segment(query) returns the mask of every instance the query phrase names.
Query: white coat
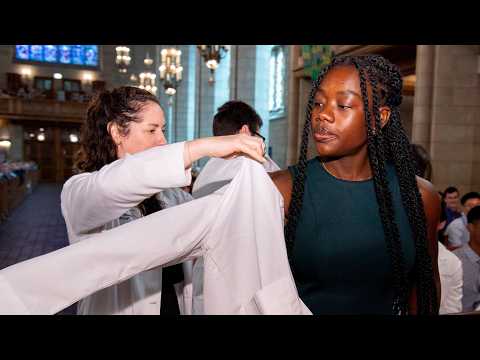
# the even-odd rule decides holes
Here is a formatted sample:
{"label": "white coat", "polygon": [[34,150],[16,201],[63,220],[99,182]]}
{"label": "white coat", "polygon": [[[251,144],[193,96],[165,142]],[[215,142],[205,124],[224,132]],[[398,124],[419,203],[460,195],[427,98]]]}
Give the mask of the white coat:
{"label": "white coat", "polygon": [[99,290],[128,279],[141,272],[160,266],[165,266],[204,256],[204,306],[206,314],[312,314],[299,298],[288,262],[283,233],[283,199],[262,166],[253,160],[243,158],[240,170],[231,183],[209,196],[161,211],[99,234],[56,251],[0,270],[0,313],[39,314],[54,314],[82,298]]}
{"label": "white coat", "polygon": [[[205,165],[199,174],[193,185],[192,194],[194,198],[199,198],[208,195],[226,185],[233,179],[240,169],[242,162],[242,157],[227,160],[218,158],[211,158]],[[280,170],[280,168],[271,158],[266,155],[267,162],[264,163],[263,166],[267,172],[271,172]]]}
{"label": "white coat", "polygon": [[[243,160],[238,158],[227,160],[216,158],[211,158],[205,165],[194,183],[192,190],[192,194],[194,198],[199,198],[210,194],[229,183],[235,177],[239,171]],[[203,294],[203,275],[204,267],[203,258],[200,257],[190,262],[184,264],[184,272],[189,274],[190,283],[185,288],[185,297],[192,296],[190,313],[194,315],[200,315],[204,314]],[[272,172],[280,170],[280,167],[266,154],[267,163],[266,161],[263,166],[267,172]]]}
{"label": "white coat", "polygon": [[441,299],[440,303],[439,314],[461,313],[462,309],[463,283],[463,273],[462,264],[458,257],[451,252],[442,244],[438,242],[438,264],[441,287]]}
{"label": "white coat", "polygon": [[[181,190],[166,189],[171,186],[186,186],[191,180],[190,172],[185,170],[183,164],[183,142],[151,149],[116,161],[95,172],[78,174],[69,179],[64,185],[61,195],[61,209],[66,223],[69,240],[71,244],[87,238],[92,234],[111,229],[142,217],[140,210],[136,206],[143,200],[157,193],[157,198],[161,199],[167,207],[189,200],[183,196]],[[160,314],[162,281],[162,268],[158,267],[138,274],[125,281],[101,290],[79,301],[77,308],[77,315],[135,315]]]}

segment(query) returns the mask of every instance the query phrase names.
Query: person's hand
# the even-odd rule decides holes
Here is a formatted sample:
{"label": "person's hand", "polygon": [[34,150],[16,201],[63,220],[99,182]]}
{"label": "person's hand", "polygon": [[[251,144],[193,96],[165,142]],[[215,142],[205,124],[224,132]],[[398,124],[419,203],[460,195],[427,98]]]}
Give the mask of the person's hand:
{"label": "person's hand", "polygon": [[211,144],[210,152],[209,156],[229,159],[230,158],[234,158],[240,155],[246,155],[262,163],[266,161],[264,157],[265,151],[265,145],[260,138],[251,136],[246,134],[239,134],[235,135],[214,137],[207,139]]}
{"label": "person's hand", "polygon": [[437,231],[439,231],[443,229],[446,223],[446,220],[443,220],[445,221],[439,223],[437,226]]}
{"label": "person's hand", "polygon": [[223,158],[233,158],[241,155],[245,155],[262,163],[267,162],[264,157],[265,151],[265,145],[260,138],[251,136],[246,134],[233,135],[212,137],[194,140],[185,143],[185,166],[186,168],[190,167],[193,162],[205,156]]}

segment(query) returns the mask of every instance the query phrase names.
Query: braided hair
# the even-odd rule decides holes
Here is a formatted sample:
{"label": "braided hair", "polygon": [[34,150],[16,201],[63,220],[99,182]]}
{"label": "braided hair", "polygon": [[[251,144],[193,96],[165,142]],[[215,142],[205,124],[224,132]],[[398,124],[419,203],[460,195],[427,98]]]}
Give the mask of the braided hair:
{"label": "braided hair", "polygon": [[[408,277],[404,255],[402,251],[398,226],[395,221],[392,195],[389,189],[386,173],[386,163],[390,162],[394,164],[399,181],[402,202],[407,214],[415,244],[416,253],[413,275],[417,288],[417,310],[419,314],[438,314],[438,309],[432,262],[427,249],[427,234],[426,217],[421,196],[416,182],[415,165],[411,158],[410,143],[401,123],[399,109],[402,99],[402,79],[399,69],[382,57],[377,55],[335,57],[320,73],[311,90],[306,111],[306,119],[303,131],[297,170],[293,180],[292,195],[285,230],[285,236],[290,263],[292,259],[297,225],[302,208],[306,176],[308,140],[311,128],[311,118],[315,95],[325,75],[334,67],[342,65],[354,66],[359,74],[361,93],[363,99],[367,134],[367,150],[373,175],[374,187],[387,248],[391,263],[394,294],[392,308],[392,314],[399,315],[408,314]],[[379,106],[388,106],[391,110],[389,121],[382,129]],[[367,91],[367,84],[371,85],[372,95],[370,104]]]}

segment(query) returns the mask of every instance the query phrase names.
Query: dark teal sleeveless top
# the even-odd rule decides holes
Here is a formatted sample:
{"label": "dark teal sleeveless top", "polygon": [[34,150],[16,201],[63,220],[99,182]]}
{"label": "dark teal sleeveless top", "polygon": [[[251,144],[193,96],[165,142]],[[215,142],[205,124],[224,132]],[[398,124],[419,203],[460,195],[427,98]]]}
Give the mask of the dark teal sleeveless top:
{"label": "dark teal sleeveless top", "polygon": [[[317,157],[308,162],[303,204],[297,227],[292,260],[292,267],[300,297],[313,314],[392,314],[393,294],[391,263],[387,248],[374,188],[373,180],[357,181],[340,180],[327,173]],[[394,204],[395,221],[399,230],[403,253],[409,275],[413,269],[415,254],[414,242],[407,216],[402,203],[399,185],[394,165],[387,164],[387,177]],[[295,165],[288,168],[293,176],[298,169]]]}

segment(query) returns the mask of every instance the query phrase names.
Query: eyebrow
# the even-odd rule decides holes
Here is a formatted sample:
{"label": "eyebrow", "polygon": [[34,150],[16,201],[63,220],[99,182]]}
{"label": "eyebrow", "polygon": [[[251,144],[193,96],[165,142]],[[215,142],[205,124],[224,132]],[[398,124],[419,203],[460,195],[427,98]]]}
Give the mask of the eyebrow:
{"label": "eyebrow", "polygon": [[147,126],[159,127],[161,125],[159,125],[155,123],[148,123]]}
{"label": "eyebrow", "polygon": [[[361,95],[355,92],[356,91],[348,90],[341,90],[343,91],[339,91],[335,94],[340,95],[352,95],[357,97],[361,99],[362,99]],[[316,91],[318,92],[325,93],[323,89],[320,88]]]}
{"label": "eyebrow", "polygon": [[344,95],[352,95],[356,96],[361,99],[362,99],[361,95],[351,90],[344,90],[346,91],[341,91],[337,92],[337,94]]}

